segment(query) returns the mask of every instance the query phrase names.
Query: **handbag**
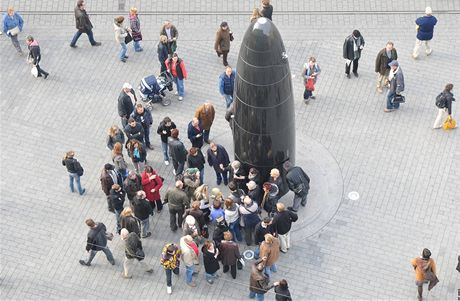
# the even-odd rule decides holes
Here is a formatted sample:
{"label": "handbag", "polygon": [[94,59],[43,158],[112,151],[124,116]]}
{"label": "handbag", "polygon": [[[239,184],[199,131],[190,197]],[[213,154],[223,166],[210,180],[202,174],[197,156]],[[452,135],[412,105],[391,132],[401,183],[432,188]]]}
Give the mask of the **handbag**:
{"label": "handbag", "polygon": [[405,103],[405,97],[402,95],[400,95],[396,94],[393,99],[393,103]]}
{"label": "handbag", "polygon": [[9,35],[12,36],[16,36],[20,31],[19,27],[17,26],[13,28],[8,31]]}
{"label": "handbag", "polygon": [[230,42],[231,41],[235,40],[234,39],[233,32],[230,32],[229,35]]}
{"label": "handbag", "polygon": [[31,70],[31,74],[35,77],[38,77],[38,70],[36,66],[33,66]]}
{"label": "handbag", "polygon": [[307,91],[314,91],[315,89],[314,84],[314,80],[312,79],[308,79],[305,84],[305,87]]}
{"label": "handbag", "polygon": [[125,38],[125,44],[127,44],[131,42],[132,40],[133,42],[133,37],[128,33],[126,37]]}
{"label": "handbag", "polygon": [[453,116],[448,116],[446,120],[444,121],[443,126],[442,126],[444,130],[446,130],[453,129],[457,127],[456,122],[452,117]]}

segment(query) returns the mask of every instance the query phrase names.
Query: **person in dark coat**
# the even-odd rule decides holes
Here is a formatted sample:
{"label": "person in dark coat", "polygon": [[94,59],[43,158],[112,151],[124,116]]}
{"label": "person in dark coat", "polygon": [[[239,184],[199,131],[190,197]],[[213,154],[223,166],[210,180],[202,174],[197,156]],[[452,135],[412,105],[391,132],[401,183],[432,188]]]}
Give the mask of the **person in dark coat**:
{"label": "person in dark coat", "polygon": [[87,261],[79,260],[79,264],[86,266],[90,266],[92,261],[97,253],[98,251],[102,251],[106,256],[108,261],[113,265],[115,265],[115,261],[111,252],[107,245],[107,239],[106,226],[102,223],[96,223],[91,219],[87,219],[85,222],[90,229],[87,236],[87,240],[86,251],[89,252],[89,257]]}
{"label": "person in dark coat", "polygon": [[123,212],[126,193],[123,191],[122,187],[118,184],[113,184],[110,191],[109,196],[108,198],[114,211],[116,219],[116,233],[120,233],[121,228],[120,221],[121,212]]}
{"label": "person in dark coat", "polygon": [[272,21],[273,6],[270,4],[270,0],[262,0],[261,3],[262,6],[260,10],[260,14],[264,17]]}
{"label": "person in dark coat", "polygon": [[171,137],[171,131],[172,129],[176,129],[176,125],[175,124],[169,117],[165,117],[160,123],[157,129],[157,134],[160,135],[162,148],[164,159],[165,165],[169,165],[168,140],[168,138]]}
{"label": "person in dark coat", "polygon": [[196,168],[199,170],[200,174],[200,184],[204,184],[204,173],[205,159],[203,154],[199,148],[193,147],[189,149],[189,155],[187,159],[188,167],[189,168]]}
{"label": "person in dark coat", "polygon": [[104,167],[101,172],[100,179],[102,191],[103,191],[107,198],[108,209],[110,212],[114,212],[114,209],[111,202],[109,198],[110,192],[112,185],[117,184],[121,186],[123,182],[121,174],[119,172],[115,170],[114,165],[108,163],[104,165]]}
{"label": "person in dark coat", "polygon": [[389,41],[386,45],[386,47],[379,52],[376,58],[375,66],[375,70],[378,74],[377,83],[377,93],[383,93],[383,87],[389,85],[388,77],[391,69],[388,64],[392,61],[398,59],[396,48],[395,50],[393,42]]}
{"label": "person in dark coat", "polygon": [[441,128],[443,124],[447,117],[452,115],[452,103],[456,99],[452,96],[454,96],[452,92],[453,86],[454,85],[450,83],[446,85],[444,90],[441,94],[442,100],[442,105],[441,107],[437,107],[438,111],[438,114],[434,123],[433,128],[433,129],[437,129]]}
{"label": "person in dark coat", "polygon": [[384,108],[384,112],[391,112],[397,109],[399,109],[400,103],[394,101],[395,97],[401,95],[405,88],[405,84],[404,77],[402,69],[399,65],[399,61],[394,60],[389,63],[389,65],[391,68],[389,77],[390,85],[386,99],[386,107]]}
{"label": "person in dark coat", "polygon": [[233,236],[232,236],[231,232],[224,232],[224,240],[222,240],[220,244],[219,249],[221,253],[221,258],[223,266],[223,272],[226,273],[230,270],[232,278],[236,280],[237,270],[237,262],[241,257],[238,244],[232,241]]}
{"label": "person in dark coat", "polygon": [[218,262],[219,251],[211,240],[206,240],[202,248],[203,260],[205,271],[205,276],[206,280],[209,284],[213,284],[215,279],[216,279],[216,272],[220,269],[219,260]]}
{"label": "person in dark coat", "polygon": [[209,166],[213,167],[215,171],[217,179],[217,185],[220,185],[223,178],[224,185],[228,185],[228,166],[230,162],[228,154],[224,147],[213,142],[211,142],[210,147],[207,152],[207,159]]}
{"label": "person in dark coat", "polygon": [[141,238],[146,238],[151,236],[150,228],[149,217],[152,212],[152,209],[147,199],[146,200],[146,195],[144,191],[138,191],[132,203],[133,207],[133,212],[136,218],[140,220],[141,228]]}
{"label": "person in dark coat", "polygon": [[78,0],[76,6],[74,10],[76,25],[77,31],[74,36],[70,43],[70,47],[75,48],[77,47],[76,43],[79,38],[81,34],[86,33],[89,39],[90,44],[93,46],[100,46],[102,43],[94,41],[94,36],[92,30],[93,26],[86,11],[86,4],[84,0]]}
{"label": "person in dark coat", "polygon": [[41,60],[40,45],[39,47],[38,41],[34,40],[33,36],[28,35],[26,39],[26,42],[28,46],[29,52],[29,59],[31,59],[32,63],[36,68],[38,73],[37,77],[42,77],[46,80],[49,75],[49,73],[40,68],[39,64]]}
{"label": "person in dark coat", "polygon": [[128,140],[130,140],[134,139],[138,141],[143,144],[144,144],[145,139],[145,135],[144,128],[141,123],[136,121],[137,120],[132,117],[131,116],[128,120],[128,124],[124,129],[125,132]]}
{"label": "person in dark coat", "polygon": [[159,60],[161,66],[160,71],[160,73],[162,73],[166,71],[167,69],[165,62],[168,58],[168,39],[166,35],[160,35],[160,40],[157,47],[158,60]]}
{"label": "person in dark coat", "polygon": [[275,233],[272,230],[272,225],[271,227],[272,220],[270,217],[266,217],[255,226],[254,235],[254,239],[256,247],[254,251],[254,259],[259,259],[260,251],[260,245],[265,239],[265,234],[271,233]]}
{"label": "person in dark coat", "polygon": [[437,23],[437,19],[432,15],[432,11],[431,7],[426,7],[425,12],[425,16],[417,18],[415,22],[416,24],[417,32],[416,43],[413,51],[412,58],[417,59],[419,55],[419,50],[424,43],[425,47],[425,51],[427,56],[431,55],[432,51],[428,43],[433,37],[434,27]]}
{"label": "person in dark coat", "polygon": [[256,298],[256,300],[264,300],[264,294],[274,286],[270,284],[269,278],[264,272],[265,266],[263,260],[259,260],[254,262],[251,267],[251,271],[249,283],[249,298]]}
{"label": "person in dark coat", "polygon": [[130,116],[134,110],[134,105],[137,101],[137,99],[135,95],[135,93],[132,87],[129,83],[124,83],[123,86],[122,90],[118,98],[118,113],[121,119],[122,127],[124,130],[128,123],[128,120]]}
{"label": "person in dark coat", "polygon": [[284,203],[279,203],[276,205],[277,213],[273,218],[271,226],[271,230],[276,234],[279,240],[280,244],[280,252],[286,253],[290,246],[290,232],[292,223],[298,221],[298,215],[294,212],[290,210],[286,210]]}
{"label": "person in dark coat", "polygon": [[187,151],[182,141],[180,141],[178,137],[179,135],[179,130],[177,129],[172,129],[171,132],[171,136],[168,141],[169,153],[170,157],[171,157],[174,169],[176,175],[182,174],[184,170],[185,164],[185,162],[187,158]]}
{"label": "person in dark coat", "polygon": [[123,266],[124,267],[123,278],[127,279],[131,279],[133,275],[130,275],[130,269],[134,263],[134,259],[138,259],[137,260],[147,273],[153,273],[152,267],[148,265],[143,261],[145,258],[145,254],[143,250],[142,243],[139,237],[136,233],[127,231],[129,230],[123,228],[120,233],[120,237],[125,243],[125,258]]}
{"label": "person in dark coat", "polygon": [[167,41],[168,53],[170,55],[176,52],[177,47],[178,31],[176,27],[169,21],[165,21],[163,26],[160,32],[160,36],[162,35],[167,37]]}
{"label": "person in dark coat", "polygon": [[291,295],[289,289],[287,281],[284,279],[283,279],[278,282],[274,282],[275,300],[278,301],[292,301]]}
{"label": "person in dark coat", "polygon": [[223,56],[223,64],[224,66],[228,66],[227,58],[230,48],[230,43],[233,39],[233,35],[231,31],[228,26],[228,23],[224,21],[224,22],[221,23],[219,28],[217,32],[216,31],[216,36],[214,48],[218,56],[218,57]]}
{"label": "person in dark coat", "polygon": [[353,62],[353,74],[357,77],[359,76],[357,71],[358,69],[358,62],[361,56],[361,52],[364,47],[365,43],[364,39],[359,31],[360,30],[354,30],[352,34],[345,39],[343,46],[343,57],[346,61],[345,71],[347,78],[350,78],[350,67]]}
{"label": "person in dark coat", "polygon": [[247,195],[248,189],[246,185],[248,182],[247,174],[246,170],[242,167],[240,162],[236,160],[230,164],[229,169],[230,174],[229,178],[231,182],[232,181],[236,183],[237,188],[243,190]]}
{"label": "person in dark coat", "polygon": [[80,178],[83,174],[83,169],[81,165],[78,161],[78,160],[74,158],[76,152],[72,151],[68,151],[62,160],[62,165],[65,166],[69,175],[69,180],[70,190],[72,193],[75,192],[74,185],[74,180],[75,180],[79,194],[82,195],[86,192],[85,188],[82,188]]}
{"label": "person in dark coat", "polygon": [[130,157],[133,164],[137,173],[139,173],[144,169],[145,165],[147,162],[147,153],[143,144],[139,141],[135,139],[132,139],[127,141],[125,146],[127,150],[128,154],[129,158]]}
{"label": "person in dark coat", "polygon": [[265,182],[262,187],[263,191],[262,202],[260,207],[263,208],[271,217],[276,211],[276,204],[278,203],[279,197],[279,190],[277,185],[269,182]]}
{"label": "person in dark coat", "polygon": [[278,199],[282,197],[283,195],[287,193],[287,191],[285,183],[282,178],[279,169],[275,168],[272,168],[270,172],[270,176],[269,181],[271,184],[275,184],[278,188],[278,196],[277,194]]}
{"label": "person in dark coat", "polygon": [[140,228],[138,219],[134,216],[132,209],[129,207],[125,207],[122,212],[121,214],[120,221],[121,228],[126,228],[130,233],[133,232],[137,234],[138,235],[140,235]]}
{"label": "person in dark coat", "polygon": [[[236,72],[229,66],[227,66],[224,73],[222,73],[219,77],[219,91],[221,95],[224,99],[225,101],[226,107],[228,110],[233,102],[234,86],[234,85],[236,74]],[[227,121],[230,121],[227,119],[226,117]]]}
{"label": "person in dark coat", "polygon": [[175,181],[175,188],[169,188],[166,193],[164,199],[163,204],[168,204],[169,211],[170,217],[170,228],[172,232],[177,231],[178,227],[182,227],[184,210],[190,206],[190,200],[187,195],[183,190],[183,181]]}
{"label": "person in dark coat", "polygon": [[292,207],[287,208],[295,212],[299,210],[300,205],[306,206],[308,192],[310,187],[310,179],[303,169],[297,166],[293,166],[289,161],[286,161],[283,166],[286,172],[286,181],[290,190],[294,192],[294,198]]}
{"label": "person in dark coat", "polygon": [[125,137],[123,132],[118,126],[114,125],[108,129],[107,134],[107,140],[106,146],[107,144],[108,149],[113,150],[115,144],[118,142],[124,145],[125,141]]}
{"label": "person in dark coat", "polygon": [[260,187],[253,181],[249,181],[246,185],[248,189],[248,191],[247,195],[260,207],[262,199],[262,196]]}
{"label": "person in dark coat", "polygon": [[[146,147],[151,150],[155,149],[151,146],[150,139],[150,128],[153,122],[152,116],[149,110],[146,110],[142,104],[138,103],[135,108],[135,109],[131,115],[131,118],[132,116],[138,125],[139,123],[142,127],[144,132],[144,139]],[[136,139],[138,138],[133,137]],[[142,140],[137,139],[140,141]],[[128,139],[130,139],[129,136]]]}
{"label": "person in dark coat", "polygon": [[198,118],[194,117],[190,122],[188,125],[188,129],[187,134],[188,132],[188,138],[190,141],[193,147],[200,148],[200,150],[203,145],[204,141],[203,135],[204,133],[204,129],[201,122],[200,122]]}
{"label": "person in dark coat", "polygon": [[143,189],[143,187],[141,181],[141,176],[135,173],[137,172],[133,171],[130,171],[127,178],[125,179],[123,184],[123,188],[127,195],[129,201],[131,202],[135,196],[138,190],[139,191]]}
{"label": "person in dark coat", "polygon": [[221,216],[216,218],[216,226],[213,233],[213,240],[215,244],[215,246],[219,248],[220,245],[222,240],[224,240],[224,233],[229,231],[229,229],[225,221],[225,219],[223,215]]}

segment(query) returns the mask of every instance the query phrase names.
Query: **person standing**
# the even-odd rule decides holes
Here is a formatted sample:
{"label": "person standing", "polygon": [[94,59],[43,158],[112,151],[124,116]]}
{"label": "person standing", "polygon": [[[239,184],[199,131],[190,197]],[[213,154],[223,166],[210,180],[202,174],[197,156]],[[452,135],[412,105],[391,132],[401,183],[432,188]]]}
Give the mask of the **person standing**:
{"label": "person standing", "polygon": [[284,203],[279,203],[276,205],[277,213],[275,215],[271,224],[271,230],[275,233],[279,239],[280,245],[280,251],[286,254],[290,247],[290,232],[292,224],[298,220],[298,215],[294,212],[290,210],[286,210]]}
{"label": "person standing", "polygon": [[261,3],[262,6],[260,10],[261,15],[266,18],[272,21],[273,6],[270,4],[270,0],[262,0]]}
{"label": "person standing", "polygon": [[[163,204],[168,204],[170,217],[170,227],[172,232],[177,231],[178,227],[182,227],[184,211],[190,206],[190,201],[187,195],[183,190],[183,181],[175,181],[175,188],[169,188],[166,193]],[[176,221],[176,215],[177,217],[177,224]]]}
{"label": "person standing", "polygon": [[196,287],[196,283],[193,280],[193,274],[198,274],[194,270],[194,266],[199,264],[199,254],[198,245],[194,242],[192,237],[188,235],[181,237],[180,244],[182,258],[186,268],[186,284],[191,287]]}
{"label": "person standing", "polygon": [[200,184],[204,184],[204,173],[205,159],[203,154],[199,148],[193,147],[189,149],[189,155],[187,158],[188,168],[195,168],[199,170],[200,174]]}
{"label": "person standing", "polygon": [[195,114],[195,118],[197,118],[201,124],[203,129],[203,135],[204,141],[208,144],[210,143],[209,139],[210,131],[212,125],[215,117],[215,110],[213,105],[209,102],[205,102],[205,103],[201,105],[196,109]]}
{"label": "person standing", "polygon": [[79,162],[74,157],[76,152],[72,151],[68,151],[62,160],[62,165],[65,166],[68,172],[69,176],[69,184],[71,193],[75,192],[74,185],[74,180],[75,180],[79,194],[82,195],[86,192],[85,188],[82,188],[80,178],[83,174],[84,170]]}
{"label": "person standing", "polygon": [[188,133],[188,138],[190,141],[192,145],[192,147],[195,147],[200,149],[203,145],[204,140],[203,138],[204,130],[202,125],[198,118],[194,117],[189,123],[188,126],[187,135]]}
{"label": "person standing", "polygon": [[265,293],[269,290],[275,286],[270,284],[269,277],[264,271],[264,260],[259,260],[254,262],[251,267],[251,271],[249,283],[249,291],[250,289],[249,298],[254,299],[257,301],[263,301]]}
{"label": "person standing", "polygon": [[248,247],[252,245],[255,227],[260,221],[259,214],[258,215],[259,209],[257,203],[252,200],[248,195],[244,199],[243,204],[239,208],[239,212],[241,217],[243,221],[244,226],[245,240]]}
{"label": "person standing", "polygon": [[107,132],[107,145],[108,149],[113,150],[114,146],[117,142],[122,144],[123,146],[125,142],[125,137],[123,131],[121,131],[119,127],[115,125],[114,125],[108,129]]}
{"label": "person standing", "polygon": [[389,65],[391,68],[389,76],[390,86],[389,90],[387,95],[386,108],[384,108],[384,112],[391,112],[399,108],[400,103],[394,101],[395,97],[400,95],[404,90],[405,87],[404,82],[404,76],[402,70],[399,65],[399,61],[394,60],[389,63]]}
{"label": "person standing", "polygon": [[122,150],[123,147],[121,143],[117,142],[114,147],[112,151],[112,160],[114,164],[115,168],[116,171],[120,174],[121,174],[123,180],[127,178],[128,172],[128,166],[124,158]]}
{"label": "person standing", "polygon": [[200,182],[200,173],[198,169],[196,168],[187,168],[184,173],[183,175],[184,191],[185,191],[187,195],[189,200],[193,201],[196,189],[201,185]]}
{"label": "person standing", "polygon": [[231,275],[233,279],[236,279],[237,271],[237,262],[241,257],[239,247],[232,239],[233,237],[231,233],[227,231],[228,232],[224,232],[224,240],[220,241],[219,249],[221,253],[221,259],[223,266],[223,273],[227,273],[230,270]]}
{"label": "person standing", "polygon": [[176,128],[175,122],[174,124],[169,117],[165,117],[160,123],[157,129],[157,134],[159,134],[161,139],[161,143],[165,165],[169,165],[168,143],[168,138],[171,137],[171,130]]}
{"label": "person standing", "polygon": [[220,254],[213,241],[209,240],[206,240],[202,248],[203,260],[205,271],[205,279],[209,284],[213,284],[215,279],[219,276],[215,273],[220,269],[218,258]]}
{"label": "person standing", "polygon": [[259,186],[253,181],[249,181],[246,185],[248,189],[248,191],[247,195],[260,207],[262,199],[261,190]]}
{"label": "person standing", "polygon": [[388,64],[392,61],[398,58],[396,49],[394,47],[394,43],[390,41],[386,43],[386,47],[381,50],[377,55],[375,65],[375,72],[377,72],[377,93],[383,93],[383,87],[388,85],[389,81],[388,82],[388,77],[391,69]]}
{"label": "person standing", "polygon": [[144,128],[141,123],[136,121],[132,116],[128,120],[128,125],[124,128],[128,141],[131,140],[136,140],[144,144],[145,140],[145,133]]}
{"label": "person standing", "polygon": [[184,170],[185,162],[187,158],[187,151],[182,141],[178,138],[179,134],[179,129],[175,128],[171,130],[171,137],[168,139],[169,155],[171,157],[174,169],[174,174],[177,175],[181,174]]}
{"label": "person standing", "polygon": [[293,166],[288,160],[282,165],[286,172],[286,181],[290,190],[294,192],[294,198],[292,207],[288,207],[289,210],[296,212],[299,210],[300,206],[301,205],[306,207],[307,197],[310,187],[310,179],[303,169],[297,166]]}
{"label": "person standing", "polygon": [[242,241],[240,226],[240,222],[239,205],[230,199],[226,199],[224,203],[224,215],[225,221],[228,226],[228,228],[232,235],[233,236],[231,237],[240,242]]}
{"label": "person standing", "polygon": [[275,300],[278,301],[292,301],[291,295],[289,289],[287,281],[284,279],[283,279],[278,282],[274,282]]}
{"label": "person standing", "polygon": [[172,293],[172,273],[179,276],[179,272],[180,260],[181,252],[179,247],[173,243],[168,243],[163,247],[161,256],[160,261],[160,265],[164,268],[166,275],[167,293],[170,294]]}
{"label": "person standing", "polygon": [[229,109],[233,101],[234,85],[235,81],[236,73],[230,66],[227,66],[224,73],[222,73],[219,77],[219,91],[222,96],[224,99],[226,104],[226,108]]}
{"label": "person standing", "polygon": [[124,16],[119,16],[115,18],[114,19],[114,24],[115,38],[116,42],[120,44],[119,60],[124,63],[125,63],[128,57],[127,52],[126,38],[129,34],[130,36],[131,29],[123,24],[124,20]]}
{"label": "person standing", "polygon": [[230,163],[228,154],[224,147],[213,142],[211,142],[210,147],[207,152],[207,159],[209,166],[213,167],[215,171],[217,180],[217,185],[220,185],[223,178],[224,185],[228,185],[228,170],[227,168]]}
{"label": "person standing", "polygon": [[22,32],[24,22],[22,17],[19,13],[15,12],[14,8],[12,6],[8,6],[7,12],[3,17],[3,27],[2,31],[10,38],[13,45],[17,51],[19,55],[24,55],[20,45],[18,38],[19,33]]}
{"label": "person standing", "polygon": [[132,202],[137,192],[143,189],[141,181],[141,176],[139,175],[134,171],[130,171],[127,178],[124,180],[123,184],[123,188],[127,195],[129,201]]}
{"label": "person standing", "polygon": [[37,70],[37,77],[42,77],[42,73],[45,80],[49,75],[50,74],[40,68],[39,63],[41,60],[40,45],[39,47],[38,41],[34,40],[33,36],[28,35],[26,39],[26,42],[28,46],[29,52],[28,57],[30,58],[31,62],[35,67]]}
{"label": "person standing", "polygon": [[140,42],[142,39],[142,34],[140,28],[140,21],[138,15],[138,10],[136,7],[132,7],[129,13],[129,17],[131,33],[133,40],[133,45],[135,52],[142,52],[143,48],[141,47]]}
{"label": "person standing", "polygon": [[163,35],[160,35],[159,44],[158,42],[157,50],[158,58],[161,66],[160,69],[160,73],[167,71],[167,68],[165,62],[168,58],[168,41],[167,36]]}
{"label": "person standing", "polygon": [[148,200],[152,208],[152,212],[156,208],[158,213],[160,213],[163,207],[160,194],[160,190],[163,185],[163,182],[161,178],[154,169],[150,166],[146,166],[141,176],[142,180],[143,191],[145,192],[147,200]]}
{"label": "person standing", "polygon": [[425,52],[427,56],[431,55],[432,51],[430,47],[428,42],[433,38],[434,27],[437,23],[437,19],[432,15],[432,11],[431,7],[426,7],[425,12],[425,16],[417,18],[415,22],[417,31],[416,42],[413,52],[412,57],[415,59],[417,59],[419,55],[419,50],[422,44],[426,45],[425,46]]}
{"label": "person standing", "polygon": [[304,102],[308,103],[309,99],[309,98],[314,99],[315,99],[313,92],[315,89],[316,82],[318,77],[321,72],[321,70],[319,66],[316,61],[316,57],[310,57],[307,63],[305,63],[303,67],[302,74],[305,89],[303,94]]}
{"label": "person standing", "polygon": [[136,218],[140,221],[141,227],[141,238],[146,238],[151,236],[150,228],[149,217],[152,212],[152,209],[146,198],[145,191],[138,191],[132,203],[133,207],[133,211]]}
{"label": "person standing", "polygon": [[280,198],[287,192],[286,190],[285,183],[284,183],[279,170],[280,169],[274,168],[272,170],[271,168],[269,182],[277,186],[279,191],[277,197]]}
{"label": "person standing", "polygon": [[124,208],[124,205],[126,193],[123,191],[122,187],[118,184],[113,184],[109,193],[109,194],[108,198],[114,211],[116,219],[116,232],[120,234],[121,226],[120,221],[120,217],[122,212]]}
{"label": "person standing", "polygon": [[93,26],[86,11],[86,4],[84,0],[78,0],[76,6],[74,10],[76,25],[77,31],[74,36],[70,43],[70,47],[75,48],[78,46],[76,44],[81,34],[86,33],[88,37],[89,41],[92,46],[101,46],[101,43],[94,40],[94,36],[92,30]]}
{"label": "person standing", "polygon": [[168,58],[165,62],[166,68],[167,66],[167,71],[173,76],[176,86],[176,91],[175,95],[178,95],[178,101],[182,101],[185,94],[184,82],[187,78],[187,72],[183,60],[178,57],[177,53],[173,52],[172,58]]}
{"label": "person standing", "polygon": [[273,216],[276,211],[276,206],[278,202],[279,198],[279,190],[277,185],[269,182],[265,182],[262,186],[263,191],[262,202],[260,207],[264,209],[267,213],[269,216]]}
{"label": "person standing", "polygon": [[87,219],[85,222],[90,229],[87,236],[87,241],[86,250],[89,254],[88,260],[79,260],[79,264],[86,266],[91,266],[91,263],[98,251],[102,251],[106,256],[107,260],[113,265],[115,265],[115,261],[111,252],[107,245],[107,237],[106,226],[102,223],[96,223],[91,219]]}
{"label": "person standing", "polygon": [[126,144],[126,149],[127,147],[129,157],[130,157],[133,164],[137,173],[140,173],[144,168],[147,161],[147,159],[146,161],[147,153],[142,143],[135,139],[131,139],[133,140],[128,140]]}
{"label": "person standing", "polygon": [[108,211],[113,212],[114,212],[114,208],[113,208],[109,198],[110,192],[112,185],[117,184],[122,185],[123,182],[121,174],[117,172],[114,168],[114,165],[108,163],[104,165],[104,167],[101,172],[100,178],[101,186],[102,190],[106,196],[107,200],[108,207]]}
{"label": "person standing", "polygon": [[163,35],[167,37],[168,54],[172,55],[172,54],[176,52],[177,47],[178,31],[176,27],[169,21],[165,21],[163,26],[160,32],[160,36]]}
{"label": "person standing", "polygon": [[273,233],[272,230],[272,225],[271,227],[272,220],[270,217],[266,217],[256,225],[254,233],[255,243],[256,247],[254,251],[254,257],[255,259],[259,259],[260,255],[260,245],[265,239],[265,234],[269,233]]}
{"label": "person standing", "polygon": [[137,99],[135,95],[135,93],[132,87],[129,83],[124,83],[122,89],[122,90],[118,98],[118,113],[121,118],[122,127],[124,130],[128,123],[128,120],[130,116],[134,110],[134,105],[137,101]]}
{"label": "person standing", "polygon": [[261,243],[260,248],[260,256],[263,261],[265,265],[265,274],[270,278],[272,272],[277,273],[277,268],[276,263],[279,259],[280,247],[279,239],[273,236],[273,235],[269,233],[265,235],[265,240]]}
{"label": "person standing", "polygon": [[359,76],[357,71],[358,69],[358,62],[361,56],[361,52],[364,47],[365,43],[364,39],[361,34],[360,31],[355,29],[351,35],[346,38],[343,47],[343,57],[346,61],[345,71],[347,78],[350,78],[350,68],[353,63],[353,68],[352,70],[355,77]]}
{"label": "person standing", "polygon": [[233,41],[233,35],[232,31],[228,28],[228,23],[224,21],[224,22],[221,23],[219,28],[216,33],[216,36],[214,48],[218,56],[218,57],[223,56],[223,64],[224,66],[228,66],[227,58],[230,48],[230,42]]}
{"label": "person standing", "polygon": [[[141,125],[144,131],[144,139],[146,147],[152,150],[154,149],[150,142],[150,128],[153,122],[152,116],[150,111],[145,109],[143,105],[144,104],[138,103],[135,108],[131,115],[136,121],[137,123]],[[132,137],[130,138],[127,139],[132,139]],[[138,138],[133,137],[136,139]]]}
{"label": "person standing", "polygon": [[153,273],[153,268],[149,266],[143,261],[145,258],[145,254],[143,250],[142,243],[138,235],[134,232],[128,232],[128,229],[123,228],[120,233],[120,237],[125,243],[125,257],[123,265],[124,269],[123,278],[127,279],[131,279],[133,277],[130,273],[130,269],[134,263],[134,259],[137,259],[140,264],[144,268],[147,273]]}
{"label": "person standing", "polygon": [[452,115],[452,101],[456,101],[452,92],[453,86],[454,85],[450,83],[446,85],[444,91],[436,98],[440,98],[439,107],[438,105],[438,101],[436,102],[438,110],[438,113],[435,121],[433,127],[433,129],[438,129],[442,127],[443,123],[446,119],[447,117]]}
{"label": "person standing", "polygon": [[418,294],[418,300],[422,300],[423,292],[423,287],[424,283],[429,283],[428,290],[430,290],[435,286],[438,281],[436,274],[436,265],[435,261],[431,258],[431,251],[425,247],[422,252],[422,256],[415,258],[411,260],[411,264],[414,269],[415,273],[415,277]]}
{"label": "person standing", "polygon": [[135,217],[130,207],[125,207],[121,213],[120,220],[120,224],[121,228],[123,228],[127,229],[129,233],[133,232],[137,234],[139,237],[140,233],[140,227],[138,219]]}
{"label": "person standing", "polygon": [[230,175],[230,181],[233,181],[236,185],[237,189],[241,189],[242,190],[246,193],[248,192],[248,189],[246,185],[248,183],[247,174],[243,167],[241,166],[241,162],[236,160],[231,163],[229,167]]}

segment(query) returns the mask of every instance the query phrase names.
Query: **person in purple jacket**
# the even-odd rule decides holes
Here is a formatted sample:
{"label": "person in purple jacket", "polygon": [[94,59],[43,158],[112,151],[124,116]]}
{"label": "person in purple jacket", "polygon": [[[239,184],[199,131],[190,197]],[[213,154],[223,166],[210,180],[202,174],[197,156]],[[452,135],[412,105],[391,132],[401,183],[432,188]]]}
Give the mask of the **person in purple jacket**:
{"label": "person in purple jacket", "polygon": [[425,12],[425,16],[417,18],[415,22],[416,24],[417,32],[416,43],[413,51],[412,58],[417,59],[419,55],[419,50],[421,45],[424,44],[425,46],[425,51],[427,56],[431,55],[432,51],[428,43],[433,37],[434,26],[438,23],[436,17],[432,16],[432,11],[431,7],[426,7]]}

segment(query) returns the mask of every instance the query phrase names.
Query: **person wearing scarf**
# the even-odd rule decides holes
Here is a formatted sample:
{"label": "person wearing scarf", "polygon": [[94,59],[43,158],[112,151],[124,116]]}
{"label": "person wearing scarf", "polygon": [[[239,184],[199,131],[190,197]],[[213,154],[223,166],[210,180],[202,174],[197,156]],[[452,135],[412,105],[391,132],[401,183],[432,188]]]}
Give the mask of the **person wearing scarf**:
{"label": "person wearing scarf", "polygon": [[180,240],[180,245],[182,256],[182,260],[186,267],[186,283],[191,287],[196,287],[196,283],[192,279],[193,274],[197,274],[197,272],[194,272],[194,266],[200,264],[198,259],[199,253],[197,244],[193,240],[193,238],[189,235],[185,235]]}

